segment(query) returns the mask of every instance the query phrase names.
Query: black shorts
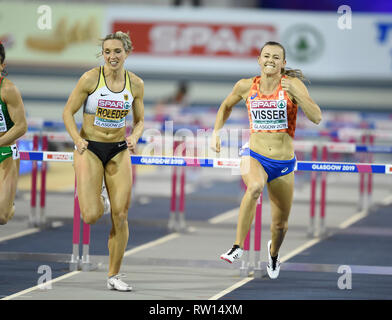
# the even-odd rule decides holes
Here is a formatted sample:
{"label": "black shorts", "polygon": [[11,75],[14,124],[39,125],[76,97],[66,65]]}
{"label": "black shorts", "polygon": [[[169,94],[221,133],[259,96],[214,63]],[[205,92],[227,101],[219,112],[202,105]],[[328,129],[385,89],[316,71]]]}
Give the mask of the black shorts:
{"label": "black shorts", "polygon": [[87,149],[94,153],[101,161],[104,167],[105,167],[108,162],[115,156],[120,152],[126,149],[127,149],[127,144],[125,140],[120,142],[111,143],[101,142],[86,140],[88,143]]}

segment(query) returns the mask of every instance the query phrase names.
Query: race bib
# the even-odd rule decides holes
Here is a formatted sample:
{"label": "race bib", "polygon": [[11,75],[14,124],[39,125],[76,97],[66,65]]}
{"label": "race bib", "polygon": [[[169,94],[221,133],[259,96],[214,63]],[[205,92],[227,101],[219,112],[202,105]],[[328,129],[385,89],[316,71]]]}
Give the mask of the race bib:
{"label": "race bib", "polygon": [[7,131],[7,127],[4,114],[3,113],[1,106],[0,108],[0,132],[5,132]]}
{"label": "race bib", "polygon": [[131,104],[127,101],[119,101],[107,100],[99,99],[97,108],[95,116],[94,125],[106,128],[121,128],[125,126],[125,118],[131,108]]}
{"label": "race bib", "polygon": [[279,100],[254,100],[250,102],[250,112],[252,124],[250,129],[257,130],[279,130],[288,128],[287,109],[287,101],[283,99]]}

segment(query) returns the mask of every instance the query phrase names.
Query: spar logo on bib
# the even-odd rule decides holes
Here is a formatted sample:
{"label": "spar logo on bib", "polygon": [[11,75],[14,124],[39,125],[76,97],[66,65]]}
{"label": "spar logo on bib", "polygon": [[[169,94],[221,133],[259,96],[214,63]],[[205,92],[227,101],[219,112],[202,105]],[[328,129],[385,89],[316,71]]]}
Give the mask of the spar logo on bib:
{"label": "spar logo on bib", "polygon": [[287,100],[255,100],[250,103],[250,112],[252,123],[252,130],[279,130],[288,128],[287,113]]}
{"label": "spar logo on bib", "polygon": [[97,108],[95,116],[94,125],[99,126],[105,128],[121,128],[125,126],[125,118],[129,111],[131,106],[129,102],[110,100],[99,99]]}
{"label": "spar logo on bib", "polygon": [[278,102],[278,108],[283,109],[287,107],[287,103],[286,100],[281,100],[279,101]]}

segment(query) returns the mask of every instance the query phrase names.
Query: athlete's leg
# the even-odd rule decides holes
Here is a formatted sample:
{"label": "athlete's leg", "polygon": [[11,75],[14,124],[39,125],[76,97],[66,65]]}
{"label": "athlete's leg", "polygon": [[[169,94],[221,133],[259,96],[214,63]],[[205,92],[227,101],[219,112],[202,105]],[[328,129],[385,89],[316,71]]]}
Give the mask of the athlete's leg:
{"label": "athlete's leg", "polygon": [[294,171],[288,174],[275,179],[267,184],[271,209],[271,240],[272,240],[270,253],[273,257],[277,256],[282,243],[288,228],[288,221],[293,199],[294,187]]}
{"label": "athlete's leg", "polygon": [[20,159],[16,159],[14,160],[11,156],[0,163],[0,225],[6,224],[13,216],[15,212],[14,200],[16,193],[17,186],[17,182],[19,175],[19,171]]}
{"label": "athlete's leg", "polygon": [[86,150],[83,154],[79,154],[75,149],[74,154],[74,165],[77,181],[77,191],[80,209],[83,221],[88,224],[94,224],[103,215],[104,209],[104,204],[101,195],[104,170],[102,163],[90,150]]}
{"label": "athlete's leg", "polygon": [[243,156],[241,162],[241,171],[243,180],[247,187],[247,189],[243,197],[241,202],[238,220],[235,244],[236,244],[243,248],[245,239],[254,219],[258,199],[266,183],[268,176],[260,163],[255,159],[248,156]]}
{"label": "athlete's leg", "polygon": [[108,242],[109,254],[109,277],[119,273],[123,257],[128,241],[129,236],[128,219],[128,211],[131,201],[132,179],[132,169],[129,151],[126,150],[119,153],[107,163],[105,170],[105,182],[111,205],[112,228],[110,233]]}

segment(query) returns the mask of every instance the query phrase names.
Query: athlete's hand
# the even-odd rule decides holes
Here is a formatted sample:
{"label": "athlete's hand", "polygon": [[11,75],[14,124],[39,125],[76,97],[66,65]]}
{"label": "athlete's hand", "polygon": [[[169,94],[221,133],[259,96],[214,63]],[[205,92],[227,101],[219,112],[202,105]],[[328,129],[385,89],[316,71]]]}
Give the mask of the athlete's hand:
{"label": "athlete's hand", "polygon": [[128,150],[132,153],[130,154],[135,154],[136,150],[136,148],[137,142],[135,137],[131,135],[132,136],[127,137],[126,139]]}
{"label": "athlete's hand", "polygon": [[87,149],[88,143],[85,139],[81,138],[75,143],[75,146],[76,150],[80,153],[78,154],[83,154]]}
{"label": "athlete's hand", "polygon": [[218,153],[220,152],[221,144],[220,138],[218,134],[214,131],[213,131],[210,144],[210,148],[215,152]]}
{"label": "athlete's hand", "polygon": [[282,89],[289,93],[293,96],[295,96],[298,90],[298,89],[296,86],[294,81],[291,80],[293,79],[283,78],[282,77],[281,82]]}

